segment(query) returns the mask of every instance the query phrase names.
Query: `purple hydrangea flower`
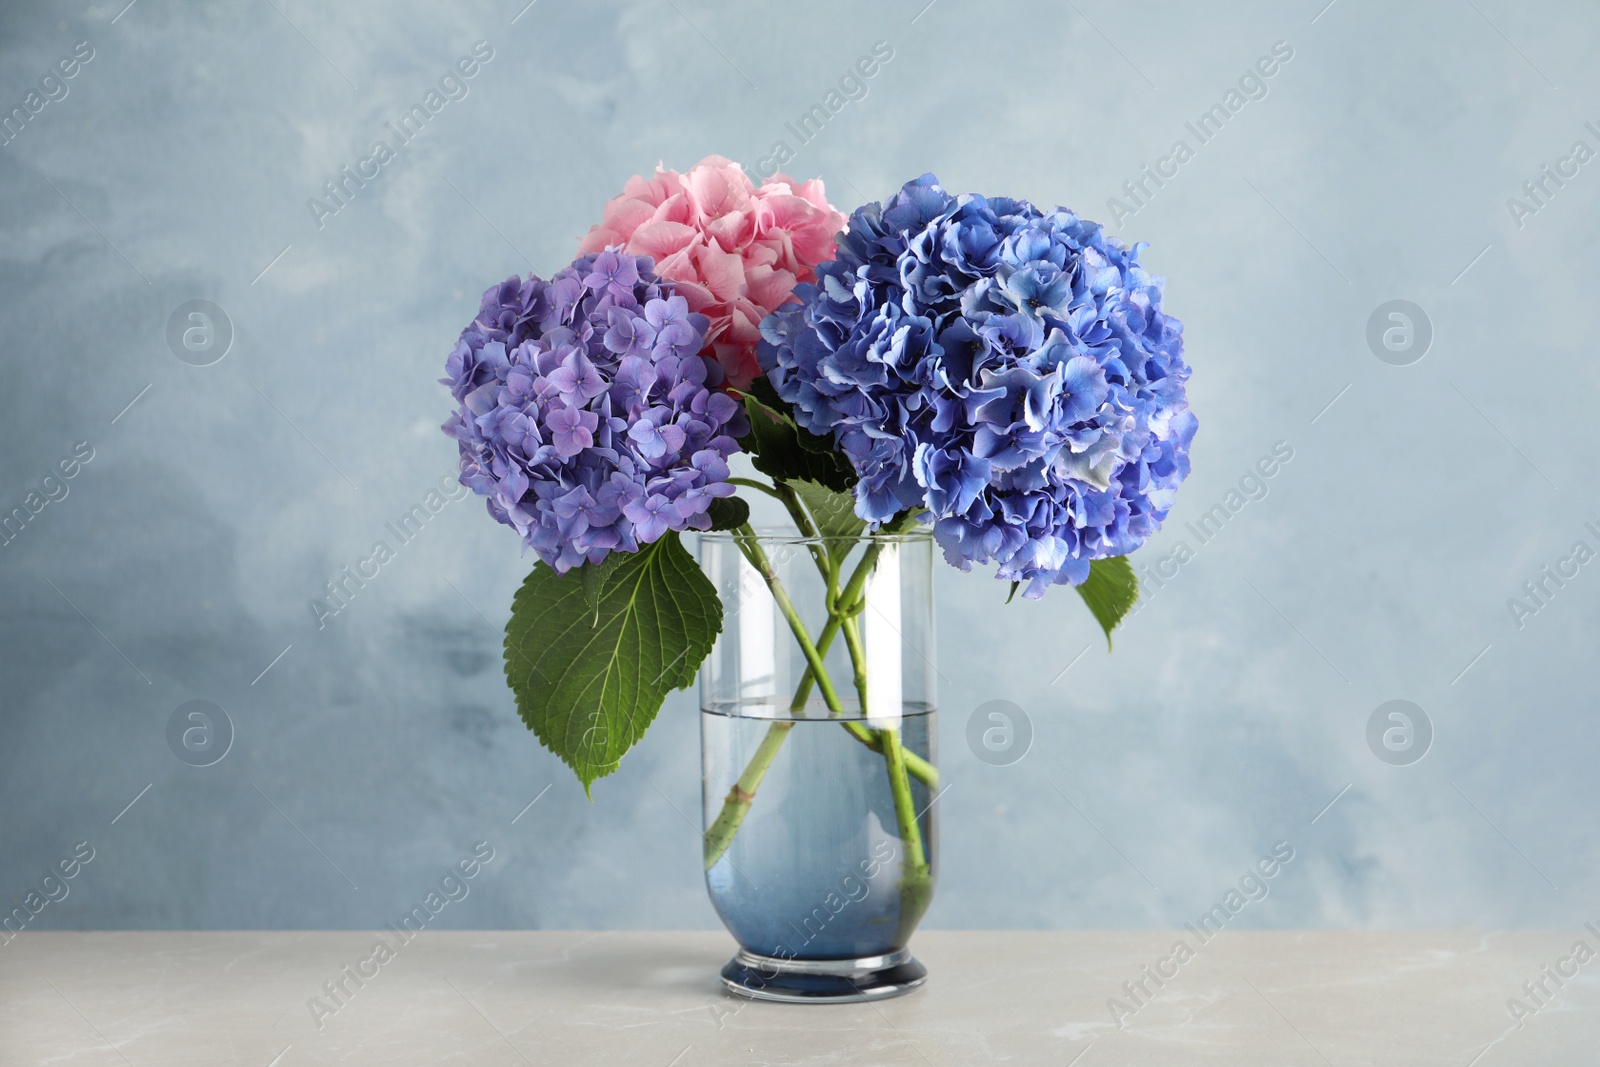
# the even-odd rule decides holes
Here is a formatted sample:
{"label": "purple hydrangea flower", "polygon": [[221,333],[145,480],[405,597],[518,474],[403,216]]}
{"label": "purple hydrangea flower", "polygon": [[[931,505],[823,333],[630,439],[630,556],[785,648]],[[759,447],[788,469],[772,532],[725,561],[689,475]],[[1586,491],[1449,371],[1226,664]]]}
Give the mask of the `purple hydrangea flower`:
{"label": "purple hydrangea flower", "polygon": [[708,529],[711,500],[734,494],[726,460],[748,428],[742,406],[718,389],[723,375],[717,363],[699,355],[709,323],[652,272],[652,260],[610,250],[582,257],[550,280],[511,278],[485,292],[477,318],[464,330],[448,359],[446,383],[460,406],[442,429],[459,443],[462,483],[485,497],[490,515],[517,529],[526,544],[560,574],[585,562],[601,563],[611,551],[632,552],[673,530]]}
{"label": "purple hydrangea flower", "polygon": [[1127,247],[1062,207],[1045,214],[1024,200],[948,194],[927,174],[888,199],[856,210],[831,262],[818,266],[818,284],[797,286],[798,303],[779,309],[762,322],[761,364],[802,427],[833,438],[857,472],[856,512],[875,525],[909,509],[924,508],[949,562],[967,571],[974,562],[997,562],[997,577],[1026,583],[1025,596],[1038,598],[1050,584],[1080,584],[1093,560],[1131,553],[1160,527],[1189,468],[1188,449],[1198,424],[1186,400],[1181,322],[1161,312],[1162,283],[1138,263],[1143,244]]}

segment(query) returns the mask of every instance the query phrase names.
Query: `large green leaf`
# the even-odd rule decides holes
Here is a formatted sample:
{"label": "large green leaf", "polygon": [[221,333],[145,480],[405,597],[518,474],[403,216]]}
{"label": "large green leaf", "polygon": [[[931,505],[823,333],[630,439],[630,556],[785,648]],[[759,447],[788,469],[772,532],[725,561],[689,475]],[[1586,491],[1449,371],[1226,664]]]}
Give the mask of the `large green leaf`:
{"label": "large green leaf", "polygon": [[1090,578],[1076,588],[1105,633],[1110,648],[1112,630],[1128,613],[1138,596],[1137,577],[1127,557],[1111,557],[1091,562]]}
{"label": "large green leaf", "polygon": [[811,481],[838,491],[848,490],[855,480],[855,474],[847,458],[835,449],[831,440],[801,429],[786,412],[787,408],[765,379],[760,379],[744,397],[751,428],[749,434],[740,440],[741,447],[750,457],[757,470],[781,481]]}
{"label": "large green leaf", "polygon": [[558,576],[544,563],[536,565],[515,596],[505,638],[505,670],[522,718],[544,745],[574,769],[587,791],[594,780],[611,773],[649,726],[671,690],[689,686],[721,629],[722,611],[716,591],[673,532],[636,553],[613,553],[587,581],[580,575]]}

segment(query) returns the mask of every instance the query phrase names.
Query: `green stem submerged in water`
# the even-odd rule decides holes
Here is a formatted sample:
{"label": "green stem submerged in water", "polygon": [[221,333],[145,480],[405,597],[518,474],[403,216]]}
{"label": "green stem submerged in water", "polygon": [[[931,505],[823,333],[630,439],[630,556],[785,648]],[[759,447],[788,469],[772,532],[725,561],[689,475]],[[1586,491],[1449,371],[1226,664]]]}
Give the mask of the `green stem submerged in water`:
{"label": "green stem submerged in water", "polygon": [[[877,729],[876,733],[884,759],[896,816],[897,828],[903,849],[900,888],[901,905],[898,937],[902,944],[907,939],[929,904],[932,890],[931,867],[928,862],[907,768],[909,753],[903,748],[898,726],[885,726]],[[865,651],[860,637],[856,618],[844,619],[842,627],[851,656],[859,702],[864,710],[870,708]]]}
{"label": "green stem submerged in water", "polygon": [[[844,710],[822,660],[838,633],[843,632],[851,658],[861,711],[868,709],[866,661],[857,622],[865,606],[863,591],[886,542],[878,537],[869,537],[867,549],[843,589],[839,589],[837,565],[823,548],[808,546],[827,585],[828,619],[814,643],[748,522],[733,532],[736,545],[767,585],[808,663],[790,703],[791,717],[801,714],[815,685],[833,717],[843,718]],[[910,784],[911,776],[936,790],[938,774],[928,761],[904,749],[897,728],[876,729],[853,719],[840,724],[866,747],[884,756],[896,812],[897,828],[903,844],[901,931],[907,935],[929,903],[932,882]],[[792,718],[774,722],[724,801],[721,811],[704,835],[704,861],[708,870],[725,854],[751,806],[757,790],[797,720]],[[803,535],[815,537],[815,531],[792,489],[779,483],[781,491],[766,490],[786,503]],[[883,532],[897,535],[912,521],[909,515]]]}

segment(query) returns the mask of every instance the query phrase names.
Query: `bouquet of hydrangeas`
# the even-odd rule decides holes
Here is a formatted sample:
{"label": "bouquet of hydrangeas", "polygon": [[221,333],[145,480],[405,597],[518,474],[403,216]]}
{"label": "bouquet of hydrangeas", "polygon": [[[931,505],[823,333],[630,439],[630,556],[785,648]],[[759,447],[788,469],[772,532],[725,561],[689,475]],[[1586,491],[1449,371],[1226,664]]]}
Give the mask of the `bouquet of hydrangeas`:
{"label": "bouquet of hydrangeas", "polygon": [[[822,656],[837,633],[851,641],[876,540],[926,526],[949,562],[965,571],[981,563],[1029,599],[1058,584],[1076,587],[1108,635],[1137,595],[1128,555],[1159,529],[1187,472],[1196,419],[1187,408],[1181,324],[1162,310],[1162,282],[1141,266],[1142,244],[1127,246],[1065,208],[1044,211],[1021,199],[949,194],[928,174],[845,217],[828,205],[821,182],[775,176],[756,186],[737,165],[713,156],[689,171],[633,179],[582,242],[579,258],[547,280],[514,277],[490,288],[448,359],[446,379],[458,407],[443,429],[459,443],[462,483],[485,497],[490,515],[513,528],[540,559],[515,597],[505,640],[506,673],[524,721],[588,786],[617,767],[673,689],[688,686],[719,635],[723,615],[716,591],[679,541],[685,531],[728,530],[781,607],[790,603],[750,524],[743,489],[780,500],[802,536],[848,537],[870,545],[854,574],[828,573],[828,624],[815,635],[784,611],[810,669],[804,687],[827,688]],[[933,768],[899,750],[893,730],[845,724],[895,769],[932,783]],[[726,849],[754,789],[731,797],[705,838],[708,867]],[[762,478],[734,476],[729,459],[743,453]]]}

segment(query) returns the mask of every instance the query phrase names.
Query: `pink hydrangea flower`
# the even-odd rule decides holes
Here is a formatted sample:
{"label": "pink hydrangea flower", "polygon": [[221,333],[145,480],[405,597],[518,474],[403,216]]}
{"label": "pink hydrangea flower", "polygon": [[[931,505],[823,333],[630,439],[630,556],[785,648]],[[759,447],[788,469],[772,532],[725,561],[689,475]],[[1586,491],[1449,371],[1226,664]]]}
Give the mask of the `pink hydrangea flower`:
{"label": "pink hydrangea flower", "polygon": [[761,373],[756,354],[761,319],[790,300],[796,284],[816,281],[815,267],[833,257],[836,236],[843,230],[847,217],[828,204],[820,178],[800,183],[777,173],[757,187],[738,164],[713,154],[684,174],[658,167],[653,178],[631,177],[622,194],[606,204],[603,220],[581,240],[585,254],[620,246],[632,255],[652,257],[657,275],[672,282],[691,310],[711,320],[704,354],[713,356],[724,371],[729,385],[742,390]]}

